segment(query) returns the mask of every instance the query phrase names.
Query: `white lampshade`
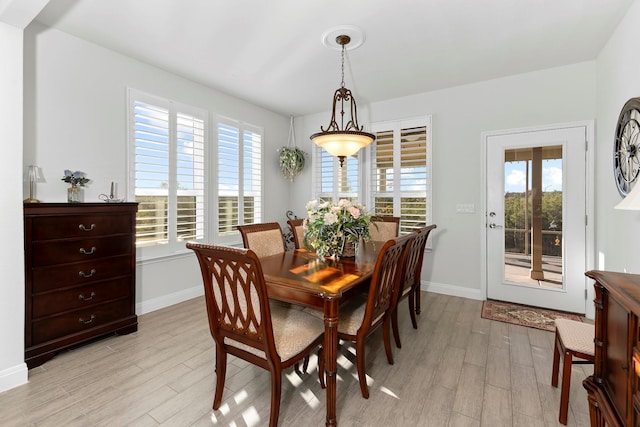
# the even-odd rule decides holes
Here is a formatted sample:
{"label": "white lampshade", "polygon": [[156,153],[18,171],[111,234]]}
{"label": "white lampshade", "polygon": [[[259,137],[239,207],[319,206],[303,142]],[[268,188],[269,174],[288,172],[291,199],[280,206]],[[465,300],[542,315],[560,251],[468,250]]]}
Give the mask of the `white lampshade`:
{"label": "white lampshade", "polygon": [[337,157],[343,157],[355,155],[360,149],[369,145],[373,140],[372,135],[363,132],[345,131],[343,132],[327,132],[314,134],[311,138],[316,145],[323,148],[330,154]]}
{"label": "white lampshade", "polygon": [[620,202],[614,207],[615,209],[626,210],[640,210],[640,185],[636,184],[632,189],[630,193]]}

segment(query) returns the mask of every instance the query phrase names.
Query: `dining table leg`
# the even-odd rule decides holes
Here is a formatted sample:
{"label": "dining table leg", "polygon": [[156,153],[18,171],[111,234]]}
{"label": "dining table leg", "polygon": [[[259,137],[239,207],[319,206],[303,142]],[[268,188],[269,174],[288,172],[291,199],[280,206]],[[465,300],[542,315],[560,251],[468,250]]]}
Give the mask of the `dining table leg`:
{"label": "dining table leg", "polygon": [[339,298],[324,298],[324,320],[325,328],[324,349],[326,380],[326,426],[337,426],[336,411],[337,363],[338,336],[337,332]]}

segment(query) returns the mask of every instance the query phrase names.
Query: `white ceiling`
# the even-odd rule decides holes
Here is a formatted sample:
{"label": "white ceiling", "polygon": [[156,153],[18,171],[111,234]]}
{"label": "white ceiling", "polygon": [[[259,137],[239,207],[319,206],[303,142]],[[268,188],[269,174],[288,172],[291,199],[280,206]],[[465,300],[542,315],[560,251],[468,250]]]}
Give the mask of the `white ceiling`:
{"label": "white ceiling", "polygon": [[363,29],[366,39],[362,46],[349,52],[345,74],[346,86],[355,93],[358,105],[495,78],[594,59],[634,0],[217,0],[51,0],[36,20],[195,81],[286,115],[299,115],[330,110],[333,93],[340,83],[340,52],[323,46],[320,39],[325,31],[338,25],[352,25]]}

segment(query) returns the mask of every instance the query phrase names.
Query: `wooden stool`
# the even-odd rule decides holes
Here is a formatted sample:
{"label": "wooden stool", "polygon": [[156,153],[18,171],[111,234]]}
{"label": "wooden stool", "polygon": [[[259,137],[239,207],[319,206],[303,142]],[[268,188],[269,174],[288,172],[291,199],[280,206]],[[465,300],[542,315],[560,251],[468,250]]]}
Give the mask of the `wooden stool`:
{"label": "wooden stool", "polygon": [[[567,424],[568,406],[571,377],[572,364],[594,364],[594,344],[595,328],[593,324],[584,323],[567,319],[555,319],[556,332],[551,385],[556,388],[558,384],[558,376],[561,353],[563,356],[563,370],[560,405],[559,422],[565,425]],[[578,361],[573,361],[573,357],[583,359]]]}

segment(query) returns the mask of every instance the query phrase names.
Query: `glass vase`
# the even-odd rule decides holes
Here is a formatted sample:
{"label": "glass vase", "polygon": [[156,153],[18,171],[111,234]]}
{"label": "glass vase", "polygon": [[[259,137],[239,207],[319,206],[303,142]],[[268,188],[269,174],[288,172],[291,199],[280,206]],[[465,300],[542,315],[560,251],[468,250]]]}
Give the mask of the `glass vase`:
{"label": "glass vase", "polygon": [[81,198],[82,196],[80,187],[76,186],[72,186],[67,189],[67,199],[68,203],[79,203],[82,201]]}
{"label": "glass vase", "polygon": [[340,257],[345,258],[353,258],[356,256],[357,244],[357,243],[350,242],[345,239],[343,243],[342,250],[342,254],[341,252]]}

